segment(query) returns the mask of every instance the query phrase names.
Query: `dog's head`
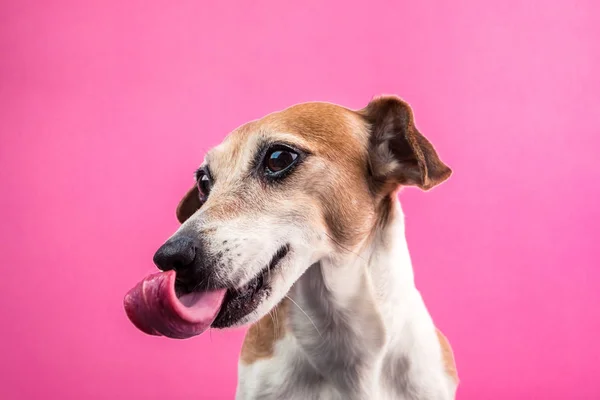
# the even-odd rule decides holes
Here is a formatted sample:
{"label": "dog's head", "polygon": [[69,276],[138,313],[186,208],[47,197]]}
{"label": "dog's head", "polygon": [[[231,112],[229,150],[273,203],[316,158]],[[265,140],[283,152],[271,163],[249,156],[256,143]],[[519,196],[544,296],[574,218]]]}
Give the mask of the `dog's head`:
{"label": "dog's head", "polygon": [[235,130],[218,146],[208,153],[196,174],[196,183],[184,196],[177,209],[177,216],[182,225],[155,254],[154,261],[161,270],[175,270],[177,294],[227,288],[224,301],[212,327],[231,327],[256,321],[278,304],[308,267],[326,258],[342,257],[365,243],[373,231],[385,221],[392,197],[400,186],[413,185],[428,190],[448,178],[452,172],[439,158],[431,143],[416,129],[409,105],[395,97],[380,97],[358,112],[327,103],[310,103],[300,104],[249,123]]}

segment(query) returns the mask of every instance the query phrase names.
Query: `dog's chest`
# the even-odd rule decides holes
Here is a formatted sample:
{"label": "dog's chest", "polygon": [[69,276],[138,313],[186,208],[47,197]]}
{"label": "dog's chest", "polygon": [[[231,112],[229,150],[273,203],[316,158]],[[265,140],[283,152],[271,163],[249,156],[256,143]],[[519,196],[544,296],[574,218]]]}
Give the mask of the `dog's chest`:
{"label": "dog's chest", "polygon": [[402,400],[410,400],[397,393],[393,393],[384,385],[380,384],[379,374],[374,374],[364,382],[369,386],[368,397],[353,392],[344,392],[318,374],[297,346],[294,339],[285,336],[277,344],[272,357],[260,359],[250,364],[240,362],[238,374],[238,386],[236,400],[276,400],[280,399],[293,400],[309,400],[313,399],[336,400],[361,399],[365,398],[383,400],[391,399]]}
{"label": "dog's chest", "polygon": [[239,362],[237,400],[272,399],[284,399],[294,400],[320,398],[323,381],[308,367],[307,362],[297,347],[295,340],[288,335],[277,341],[273,353],[268,357],[255,360],[251,363]]}

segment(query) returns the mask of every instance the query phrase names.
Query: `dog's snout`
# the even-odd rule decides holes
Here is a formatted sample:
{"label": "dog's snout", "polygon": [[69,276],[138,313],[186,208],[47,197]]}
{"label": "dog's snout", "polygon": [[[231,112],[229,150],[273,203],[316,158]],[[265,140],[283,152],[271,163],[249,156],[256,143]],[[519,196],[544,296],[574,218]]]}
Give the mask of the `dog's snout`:
{"label": "dog's snout", "polygon": [[180,270],[192,265],[196,257],[197,248],[196,243],[193,239],[185,236],[177,236],[170,239],[161,246],[154,255],[153,260],[157,267],[163,271],[172,270]]}

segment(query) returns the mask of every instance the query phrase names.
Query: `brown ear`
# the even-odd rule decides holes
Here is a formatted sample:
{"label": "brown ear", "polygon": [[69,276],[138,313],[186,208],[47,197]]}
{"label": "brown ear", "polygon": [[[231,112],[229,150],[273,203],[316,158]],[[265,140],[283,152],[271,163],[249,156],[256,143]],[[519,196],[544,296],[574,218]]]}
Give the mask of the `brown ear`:
{"label": "brown ear", "polygon": [[186,221],[190,217],[201,207],[201,203],[199,197],[199,193],[196,185],[189,190],[181,200],[178,205],[176,211],[176,215],[179,222],[182,223]]}
{"label": "brown ear", "polygon": [[431,143],[419,132],[415,126],[412,111],[408,104],[395,96],[375,98],[363,109],[358,112],[370,123],[371,133],[369,147],[369,153],[370,171],[376,190],[388,189],[392,190],[399,185],[415,185],[424,190],[428,190],[448,179],[452,172],[440,159]]}

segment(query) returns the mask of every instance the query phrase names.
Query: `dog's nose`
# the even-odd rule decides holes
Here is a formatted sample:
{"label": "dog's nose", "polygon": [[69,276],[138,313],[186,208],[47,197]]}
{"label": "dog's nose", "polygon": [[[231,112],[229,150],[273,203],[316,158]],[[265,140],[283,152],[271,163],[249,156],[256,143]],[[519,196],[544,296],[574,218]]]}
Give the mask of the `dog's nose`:
{"label": "dog's nose", "polygon": [[193,239],[185,236],[175,236],[167,241],[158,249],[153,258],[154,263],[156,264],[158,268],[164,271],[171,270],[181,270],[193,264],[196,256],[197,248]]}

